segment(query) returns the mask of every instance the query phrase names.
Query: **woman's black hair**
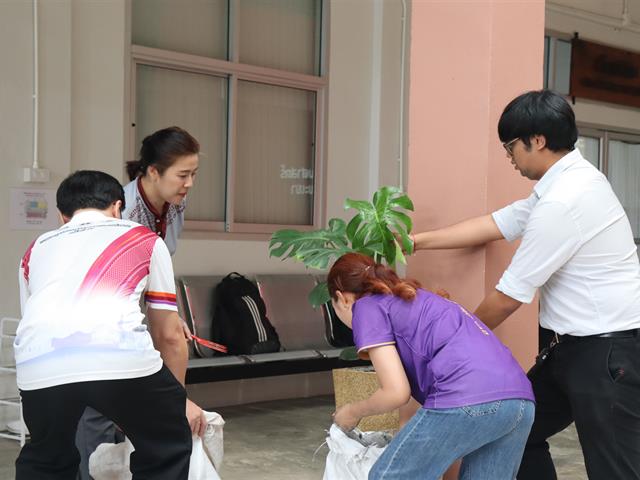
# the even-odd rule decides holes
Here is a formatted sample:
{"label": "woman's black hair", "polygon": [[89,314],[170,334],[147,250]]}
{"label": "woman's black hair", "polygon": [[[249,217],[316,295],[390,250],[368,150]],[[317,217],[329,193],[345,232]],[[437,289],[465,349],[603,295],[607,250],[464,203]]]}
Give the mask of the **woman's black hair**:
{"label": "woman's black hair", "polygon": [[109,174],[100,171],[84,170],[80,170],[69,175],[59,186],[56,193],[56,199],[57,207],[64,216],[71,218],[76,211],[85,208],[91,208],[100,210],[104,210],[118,200],[122,201],[121,212],[125,206],[124,191],[119,181]]}
{"label": "woman's black hair", "polygon": [[198,141],[185,130],[177,126],[173,126],[159,130],[144,138],[139,154],[139,159],[134,161],[129,161],[126,163],[127,173],[131,181],[137,177],[146,175],[148,167],[153,165],[161,175],[180,157],[199,153],[200,147]]}
{"label": "woman's black hair", "polygon": [[527,147],[531,146],[530,137],[541,134],[546,140],[546,147],[550,150],[556,152],[573,150],[578,137],[578,132],[575,121],[575,115],[571,107],[562,95],[546,89],[537,91],[530,91],[519,96],[510,102],[503,111],[498,124],[498,133],[501,141],[506,143],[518,138],[522,140]]}

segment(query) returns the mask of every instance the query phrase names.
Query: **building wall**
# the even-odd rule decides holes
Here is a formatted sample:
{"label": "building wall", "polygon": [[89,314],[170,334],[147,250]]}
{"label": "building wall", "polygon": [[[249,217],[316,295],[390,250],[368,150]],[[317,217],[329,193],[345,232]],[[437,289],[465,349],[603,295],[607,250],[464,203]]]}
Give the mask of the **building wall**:
{"label": "building wall", "polygon": [[120,0],[111,0],[99,2],[88,2],[84,0],[72,0],[72,33],[71,46],[72,68],[71,102],[72,106],[71,159],[71,170],[86,169],[102,170],[118,178],[122,178],[124,143],[125,99],[125,68],[128,62],[126,56],[127,48],[126,29],[127,3]]}
{"label": "building wall", "polygon": [[[532,184],[513,173],[496,136],[497,119],[506,102],[523,91],[542,86],[542,37],[545,28],[570,35],[577,30],[583,38],[640,52],[640,2],[630,1],[630,22],[623,26],[621,16],[622,0],[567,0],[514,2],[494,0],[418,0],[405,2],[411,7],[411,23],[408,131],[409,156],[405,171],[409,192],[416,204],[416,230],[434,228],[490,211],[529,193]],[[126,132],[128,41],[128,3],[124,0],[40,2],[40,125],[39,142],[41,164],[52,172],[51,182],[44,187],[54,188],[71,171],[82,168],[100,169],[122,178]],[[401,157],[400,126],[401,39],[403,8],[402,0],[330,0],[327,142],[326,217],[345,216],[342,206],[345,197],[367,198],[379,184],[400,184]],[[22,187],[22,168],[32,164],[32,29],[31,2],[20,0],[0,1],[0,56],[3,60],[3,73],[0,77],[0,154],[4,171],[0,181],[6,207],[0,210],[0,265],[4,274],[0,280],[0,315],[19,315],[15,273],[19,258],[35,233],[8,229],[8,200],[10,187]],[[421,253],[410,259],[408,273],[430,286],[447,288],[456,300],[473,309],[496,283],[516,247],[499,241],[483,250]],[[248,272],[302,272],[302,266],[268,258],[267,239],[206,239],[188,232],[180,242],[174,265],[178,274],[224,273],[233,270]],[[602,126],[640,130],[639,110],[578,100],[575,106],[578,121]],[[522,309],[498,331],[523,364],[529,363],[535,349],[535,305]]]}
{"label": "building wall", "polygon": [[[33,122],[32,101],[33,73],[32,64],[33,50],[31,1],[10,0],[0,3],[0,57],[2,61],[2,74],[0,78],[0,159],[4,171],[0,178],[0,191],[2,195],[4,208],[0,209],[0,244],[2,248],[0,255],[0,266],[2,273],[0,277],[0,316],[19,316],[18,304],[17,269],[20,258],[35,235],[33,231],[15,231],[9,229],[9,188],[22,186],[22,168],[31,166],[33,158],[32,147]],[[70,171],[71,143],[71,2],[41,2],[39,41],[40,64],[39,155],[41,163],[51,170],[51,182],[44,186],[53,188]]]}
{"label": "building wall", "polygon": [[[126,147],[128,36],[128,3],[124,0],[89,2],[82,0],[60,0],[55,2],[40,2],[40,83],[41,104],[40,135],[41,166],[51,171],[51,182],[43,187],[55,188],[64,177],[76,169],[101,169],[123,180],[123,166]],[[327,135],[326,217],[345,216],[342,203],[346,197],[367,198],[378,183],[398,184],[395,153],[398,144],[399,74],[391,71],[397,68],[400,48],[400,0],[331,0],[329,4],[329,73]],[[8,188],[25,186],[21,180],[22,168],[31,165],[32,15],[31,2],[19,0],[0,1],[0,56],[3,60],[2,87],[0,91],[0,131],[5,132],[0,147],[5,174],[0,181],[0,187],[8,201]],[[276,272],[303,272],[303,266],[268,258],[268,238],[255,236],[211,239],[187,232],[183,236],[174,259],[176,274],[224,273],[235,270],[247,273]],[[0,263],[5,273],[0,280],[0,315],[19,315],[16,269],[20,257],[37,232],[9,230],[8,203],[0,212],[0,242],[3,246]],[[371,122],[372,104],[376,109],[380,122]],[[371,177],[371,163],[376,166]]]}
{"label": "building wall", "polygon": [[[533,184],[514,171],[497,137],[497,121],[507,102],[524,91],[541,87],[542,75],[544,20],[544,1],[506,2],[495,0],[469,2],[429,0],[413,2],[411,24],[409,140],[409,192],[416,206],[415,231],[441,227],[475,216],[485,214],[529,194]],[[420,252],[410,259],[408,273],[432,288],[440,287],[449,291],[453,299],[473,310],[494,287],[516,248],[502,240],[485,248],[445,251]],[[537,347],[537,309],[535,303],[522,308],[498,329],[498,334],[510,348],[523,366],[530,365]],[[528,22],[514,22],[513,18],[526,18]],[[506,39],[517,39],[517,49],[513,42]]]}
{"label": "building wall", "polygon": [[[640,0],[628,0],[628,21],[623,23],[623,0],[553,0],[546,3],[546,15],[545,26],[548,31],[570,37],[577,32],[582,39],[640,53]],[[586,100],[577,99],[574,108],[578,122],[613,129],[634,130],[640,133],[640,109]]]}

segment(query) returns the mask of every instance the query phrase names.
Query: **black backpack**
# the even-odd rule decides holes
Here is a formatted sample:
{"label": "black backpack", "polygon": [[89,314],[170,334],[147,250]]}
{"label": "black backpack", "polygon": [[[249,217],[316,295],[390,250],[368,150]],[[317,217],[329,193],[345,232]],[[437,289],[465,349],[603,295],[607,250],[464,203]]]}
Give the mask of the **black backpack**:
{"label": "black backpack", "polygon": [[326,326],[326,335],[329,342],[333,347],[343,348],[346,347],[354,346],[352,330],[343,323],[338,317],[332,305],[331,301],[330,301],[323,305],[326,310],[327,319]]}
{"label": "black backpack", "polygon": [[244,354],[255,354],[280,351],[280,344],[277,332],[266,316],[266,307],[257,287],[254,283],[236,272],[232,272],[223,279],[214,290],[215,299],[215,307],[213,315],[212,341],[225,345],[228,349],[228,353],[233,355]]}

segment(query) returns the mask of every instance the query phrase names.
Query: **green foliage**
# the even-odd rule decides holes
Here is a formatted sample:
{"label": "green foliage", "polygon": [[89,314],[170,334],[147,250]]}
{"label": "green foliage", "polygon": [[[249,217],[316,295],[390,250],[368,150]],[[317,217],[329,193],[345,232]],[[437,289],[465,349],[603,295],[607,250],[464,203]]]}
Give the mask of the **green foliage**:
{"label": "green foliage", "polygon": [[351,346],[353,347],[347,347],[343,349],[340,353],[339,357],[341,360],[350,361],[354,361],[359,359],[359,357],[357,353],[357,350],[355,346]]}
{"label": "green foliage", "polygon": [[[345,209],[353,209],[357,212],[348,223],[338,218],[329,219],[328,228],[311,231],[302,231],[287,229],[274,232],[270,242],[270,255],[284,259],[290,258],[302,262],[309,268],[325,270],[338,258],[348,252],[358,252],[371,257],[378,263],[385,263],[394,268],[397,262],[406,263],[404,252],[411,254],[413,250],[413,244],[409,236],[412,228],[412,221],[405,211],[413,211],[413,204],[408,196],[396,187],[383,186],[374,194],[372,202],[347,199],[345,203]],[[313,306],[318,306],[329,301],[329,295],[325,284],[320,284],[309,294],[309,299]]]}
{"label": "green foliage", "polygon": [[313,288],[308,297],[309,301],[314,308],[316,308],[330,301],[330,296],[326,282],[320,282]]}
{"label": "green foliage", "polygon": [[329,221],[329,228],[312,231],[302,231],[287,229],[276,231],[272,236],[270,243],[270,256],[280,257],[284,259],[291,258],[302,262],[308,267],[322,270],[326,269],[333,257],[339,257],[345,253],[353,251],[349,246],[346,233],[346,223],[340,219],[334,218]]}

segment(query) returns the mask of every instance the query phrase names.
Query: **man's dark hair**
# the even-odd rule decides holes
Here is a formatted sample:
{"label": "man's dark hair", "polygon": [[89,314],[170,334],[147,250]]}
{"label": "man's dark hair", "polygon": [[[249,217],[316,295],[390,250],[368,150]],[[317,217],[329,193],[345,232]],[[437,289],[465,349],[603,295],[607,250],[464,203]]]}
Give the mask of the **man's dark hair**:
{"label": "man's dark hair", "polygon": [[125,203],[124,192],[120,182],[110,175],[101,171],[81,170],[69,175],[59,186],[56,195],[57,207],[63,215],[70,218],[79,209],[91,208],[100,210],[104,210],[118,200],[122,201],[122,206],[121,210],[124,209]]}
{"label": "man's dark hair", "polygon": [[512,100],[503,111],[498,124],[498,134],[502,142],[509,142],[519,137],[529,149],[530,145],[530,137],[541,134],[546,140],[546,147],[550,150],[555,152],[567,150],[573,150],[578,137],[578,132],[575,121],[575,115],[572,109],[564,97],[550,90],[540,90],[525,93]]}

